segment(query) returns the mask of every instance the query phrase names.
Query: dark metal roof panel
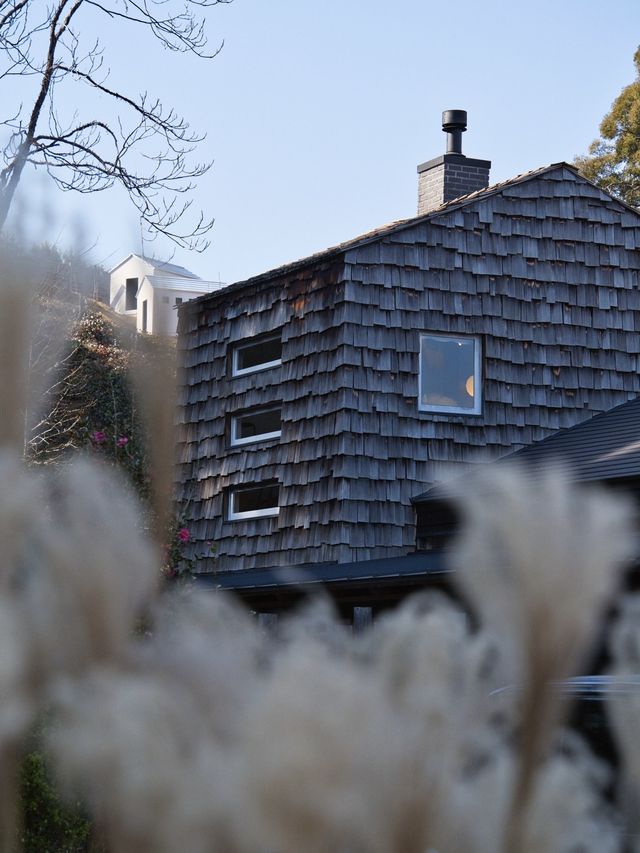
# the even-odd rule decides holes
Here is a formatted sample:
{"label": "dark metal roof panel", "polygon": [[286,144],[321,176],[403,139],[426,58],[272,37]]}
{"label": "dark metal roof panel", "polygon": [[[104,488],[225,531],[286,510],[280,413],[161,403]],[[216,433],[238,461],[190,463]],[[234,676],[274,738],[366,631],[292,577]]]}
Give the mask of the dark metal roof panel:
{"label": "dark metal roof panel", "polygon": [[352,583],[415,576],[440,574],[448,571],[445,554],[436,552],[430,552],[399,557],[347,563],[326,563],[295,566],[284,568],[280,567],[197,574],[194,579],[198,587],[233,590],[252,590],[298,586],[303,587],[318,584]]}
{"label": "dark metal roof panel", "polygon": [[557,459],[569,467],[577,479],[616,479],[640,476],[640,397],[560,432],[508,455],[506,459],[523,461],[527,464],[537,464]]}
{"label": "dark metal roof panel", "polygon": [[[533,467],[556,462],[566,467],[577,481],[613,481],[640,477],[640,396],[612,409],[504,456],[496,464],[513,461]],[[454,485],[440,484],[413,498],[412,503],[421,503],[451,495],[455,489]]]}

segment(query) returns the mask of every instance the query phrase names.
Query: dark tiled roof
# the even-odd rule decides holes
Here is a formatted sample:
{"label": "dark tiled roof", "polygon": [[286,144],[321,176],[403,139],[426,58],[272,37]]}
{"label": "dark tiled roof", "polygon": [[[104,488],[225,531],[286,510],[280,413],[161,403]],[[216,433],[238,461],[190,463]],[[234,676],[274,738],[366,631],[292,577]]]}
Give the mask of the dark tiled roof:
{"label": "dark tiled roof", "polygon": [[229,571],[196,575],[195,582],[200,588],[213,588],[239,591],[262,590],[286,587],[306,587],[314,585],[361,583],[410,577],[429,576],[447,572],[444,555],[437,553],[422,553],[398,557],[347,563],[326,563],[305,565],[286,568],[252,569],[240,571]]}
{"label": "dark tiled roof", "polygon": [[[560,431],[548,437],[503,457],[495,463],[517,462],[533,467],[557,462],[563,465],[577,481],[611,481],[625,479],[640,478],[640,396],[611,410],[597,415],[572,427]],[[461,482],[460,477],[448,484],[439,484],[414,498],[412,503],[420,503],[452,495],[456,490],[456,482]]]}

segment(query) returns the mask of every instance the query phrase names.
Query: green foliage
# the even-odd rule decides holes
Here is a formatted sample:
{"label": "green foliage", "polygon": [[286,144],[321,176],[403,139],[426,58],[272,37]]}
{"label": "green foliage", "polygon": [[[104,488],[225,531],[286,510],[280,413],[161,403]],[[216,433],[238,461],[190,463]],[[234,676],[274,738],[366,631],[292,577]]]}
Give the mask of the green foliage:
{"label": "green foliage", "polygon": [[24,853],[81,853],[88,849],[91,832],[91,826],[78,802],[73,807],[62,801],[52,782],[43,754],[37,750],[28,754],[23,763],[21,775],[21,802],[23,829],[22,834]]}
{"label": "green foliage", "polygon": [[177,516],[167,532],[162,574],[166,581],[188,581],[193,575],[196,564],[199,560],[215,556],[216,547],[213,542],[206,542],[204,552],[189,556],[184,552],[191,539],[191,534],[188,526],[188,522],[184,516]]}
{"label": "green foliage", "polygon": [[37,462],[55,461],[71,451],[91,447],[107,461],[120,467],[126,471],[141,497],[146,498],[148,494],[148,479],[143,426],[130,379],[132,363],[135,359],[152,358],[153,352],[142,351],[138,346],[135,330],[121,324],[96,303],[84,315],[73,330],[70,352],[60,365],[59,372],[49,394],[48,405],[49,413],[39,426],[39,432],[31,441],[32,459]]}
{"label": "green foliage", "polygon": [[[63,361],[49,400],[49,415],[40,425],[40,437],[32,441],[32,459],[37,462],[55,462],[76,450],[89,448],[106,462],[125,471],[140,497],[146,503],[150,493],[149,474],[145,430],[131,377],[132,372],[146,360],[152,363],[156,356],[164,354],[172,342],[147,336],[139,336],[127,320],[96,303],[91,305],[73,329],[70,354]],[[197,561],[214,553],[213,543],[206,543],[205,553],[191,554],[191,539],[185,507],[177,509],[177,517],[166,532],[163,576],[169,581],[189,579]]]}
{"label": "green foliage", "polygon": [[591,144],[588,155],[576,158],[575,162],[582,174],[631,206],[640,207],[640,46],[633,57],[636,70],[636,80],[625,88],[614,101],[609,112],[603,119],[600,126],[600,137]]}
{"label": "green foliage", "polygon": [[83,378],[83,387],[89,392],[84,394],[84,411],[75,428],[75,443],[81,446],[91,445],[109,461],[127,472],[141,497],[146,498],[148,494],[148,478],[145,449],[144,430],[130,378],[132,363],[137,354],[132,348],[131,341],[121,341],[113,322],[100,311],[91,311],[84,316],[77,327],[74,336],[76,347],[68,365],[72,373],[77,366]]}

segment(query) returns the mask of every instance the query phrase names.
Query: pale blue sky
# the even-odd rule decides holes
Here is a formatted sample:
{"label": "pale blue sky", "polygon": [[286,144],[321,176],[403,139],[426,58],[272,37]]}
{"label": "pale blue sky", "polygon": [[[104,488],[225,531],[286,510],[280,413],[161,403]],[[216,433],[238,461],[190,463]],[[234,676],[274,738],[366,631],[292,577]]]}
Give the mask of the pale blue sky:
{"label": "pale blue sky", "polygon": [[[492,160],[491,182],[585,152],[613,98],[634,78],[632,56],[640,41],[640,2],[629,0],[563,0],[459,2],[356,0],[235,0],[232,4],[211,9],[208,25],[212,43],[225,39],[224,51],[210,63],[171,54],[151,54],[126,34],[117,42],[106,34],[106,57],[116,80],[121,76],[138,90],[147,88],[183,111],[196,129],[208,132],[201,156],[216,159],[212,171],[199,181],[194,203],[216,218],[211,247],[202,255],[176,251],[173,259],[204,277],[234,282],[322,249],[387,222],[416,214],[417,164],[444,151],[440,119],[443,108],[463,108],[469,112],[469,129],[462,139],[466,155]],[[141,247],[134,211],[117,191],[93,197],[57,194],[31,179],[26,194],[37,232],[57,242],[96,243],[92,257],[108,266]],[[157,242],[147,248],[150,254],[167,255],[172,249]]]}

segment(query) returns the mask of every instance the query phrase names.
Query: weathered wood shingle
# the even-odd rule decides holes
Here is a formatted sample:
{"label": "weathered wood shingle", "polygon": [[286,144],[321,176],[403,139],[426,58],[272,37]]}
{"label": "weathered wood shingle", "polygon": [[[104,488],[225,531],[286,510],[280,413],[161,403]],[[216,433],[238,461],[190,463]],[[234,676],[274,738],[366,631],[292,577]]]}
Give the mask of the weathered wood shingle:
{"label": "weathered wood shingle", "polygon": [[[573,169],[562,164],[447,205],[426,217],[402,223],[186,305],[180,311],[181,404],[179,497],[187,503],[197,554],[207,540],[216,542],[217,556],[199,566],[207,571],[387,557],[412,550],[415,539],[410,498],[457,466],[489,460],[640,394],[640,217],[577,175]],[[483,408],[481,416],[444,415],[417,411],[419,338],[425,332],[480,335],[483,343]],[[228,487],[274,479],[280,483],[280,516],[230,522],[223,515],[223,493]],[[229,413],[276,401],[282,404],[282,439],[232,449],[228,445]],[[282,329],[282,366],[244,376],[228,377],[229,349],[235,342],[275,329]]]}

